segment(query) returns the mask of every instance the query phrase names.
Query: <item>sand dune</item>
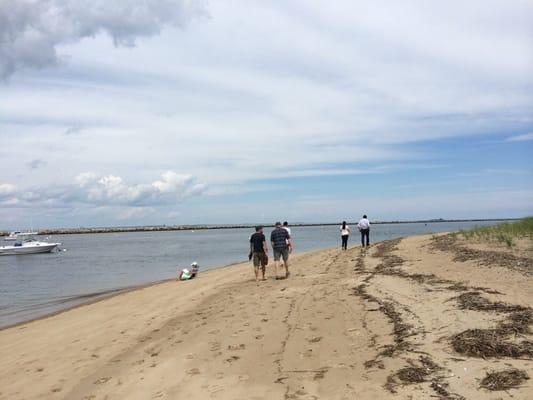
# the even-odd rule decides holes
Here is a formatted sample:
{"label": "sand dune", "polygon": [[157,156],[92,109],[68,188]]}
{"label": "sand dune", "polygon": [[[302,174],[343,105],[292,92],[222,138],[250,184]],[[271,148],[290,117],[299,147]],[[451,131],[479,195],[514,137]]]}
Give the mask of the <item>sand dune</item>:
{"label": "sand dune", "polygon": [[[533,302],[530,255],[505,253],[504,261],[487,256],[487,248],[478,244],[471,256],[458,257],[452,244],[421,236],[383,243],[363,253],[356,247],[345,252],[335,249],[294,255],[291,279],[254,283],[250,264],[242,264],[203,273],[198,279],[187,282],[170,282],[130,292],[27,324],[0,331],[0,353],[2,357],[0,399],[165,399],[378,399],[385,398],[416,399],[441,398],[522,399],[533,398],[532,385],[526,381],[518,387],[504,391],[492,391],[479,387],[487,372],[513,368],[528,372],[532,367],[529,321],[518,323],[512,318],[527,315]],[[454,347],[453,338],[469,329],[497,332],[500,342],[515,345],[516,354],[481,357],[460,352]],[[506,336],[510,320],[522,329]]]}

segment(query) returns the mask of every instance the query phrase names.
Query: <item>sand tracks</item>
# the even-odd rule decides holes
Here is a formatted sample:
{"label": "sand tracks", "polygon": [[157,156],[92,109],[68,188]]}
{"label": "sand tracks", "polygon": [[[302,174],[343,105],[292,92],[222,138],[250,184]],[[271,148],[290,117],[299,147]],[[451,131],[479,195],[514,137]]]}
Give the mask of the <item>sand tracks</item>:
{"label": "sand tracks", "polygon": [[[525,284],[522,298],[525,304],[512,304],[498,300],[494,301],[484,296],[497,296],[501,298],[505,294],[490,285],[493,272],[471,276],[470,282],[451,279],[452,273],[442,274],[436,266],[443,261],[424,251],[429,246],[418,239],[406,239],[417,242],[415,252],[411,243],[404,243],[400,240],[390,241],[376,246],[370,257],[362,253],[355,269],[359,284],[354,287],[354,293],[379,310],[389,320],[393,343],[388,343],[382,339],[377,342],[376,355],[366,362],[370,374],[379,369],[390,372],[384,387],[400,396],[452,398],[493,398],[479,386],[484,374],[499,359],[505,359],[507,364],[522,372],[530,366],[531,346],[529,326],[531,322],[530,295]],[[459,270],[464,268],[459,261],[451,265]],[[527,387],[523,387],[519,393],[532,393]]]}

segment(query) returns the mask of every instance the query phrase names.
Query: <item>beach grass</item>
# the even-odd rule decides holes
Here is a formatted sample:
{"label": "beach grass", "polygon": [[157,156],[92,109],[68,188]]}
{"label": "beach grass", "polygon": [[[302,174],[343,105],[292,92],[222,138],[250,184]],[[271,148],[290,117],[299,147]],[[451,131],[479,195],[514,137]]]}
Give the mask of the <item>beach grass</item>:
{"label": "beach grass", "polygon": [[533,239],[533,217],[527,217],[515,222],[508,222],[499,224],[492,226],[477,227],[472,229],[461,231],[460,233],[466,240],[485,240],[496,241],[506,245],[509,247],[514,247],[516,239],[525,238]]}

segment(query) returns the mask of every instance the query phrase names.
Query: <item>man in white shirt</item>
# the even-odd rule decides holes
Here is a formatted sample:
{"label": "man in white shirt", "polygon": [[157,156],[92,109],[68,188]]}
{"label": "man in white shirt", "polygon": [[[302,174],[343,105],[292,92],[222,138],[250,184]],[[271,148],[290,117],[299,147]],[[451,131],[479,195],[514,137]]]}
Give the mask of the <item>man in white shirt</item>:
{"label": "man in white shirt", "polygon": [[[358,222],[358,228],[361,233],[361,241],[363,249],[365,246],[365,242],[367,247],[369,246],[369,239],[370,223],[367,217],[367,215],[364,215],[362,219]],[[366,237],[366,242],[365,240]]]}
{"label": "man in white shirt", "polygon": [[[292,235],[291,230],[288,225],[288,222],[286,221],[284,222],[283,223],[283,229],[285,229],[291,237],[292,239]],[[287,243],[289,247],[289,252],[292,252],[292,240],[289,244],[289,240]]]}

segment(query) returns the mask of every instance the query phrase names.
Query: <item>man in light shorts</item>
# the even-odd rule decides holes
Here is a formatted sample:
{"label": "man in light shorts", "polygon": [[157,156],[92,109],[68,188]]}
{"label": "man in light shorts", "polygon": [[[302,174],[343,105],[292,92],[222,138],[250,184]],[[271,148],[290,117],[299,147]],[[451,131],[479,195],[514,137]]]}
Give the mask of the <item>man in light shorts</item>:
{"label": "man in light shorts", "polygon": [[285,278],[288,278],[290,274],[289,271],[288,258],[289,260],[289,247],[292,247],[291,237],[287,230],[283,228],[280,222],[276,222],[275,227],[271,234],[271,242],[273,250],[274,256],[274,265],[275,269],[276,279],[283,279],[278,276],[278,269],[280,265],[280,259],[283,258],[285,269]]}

